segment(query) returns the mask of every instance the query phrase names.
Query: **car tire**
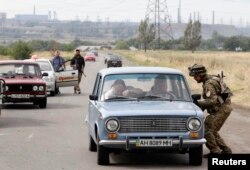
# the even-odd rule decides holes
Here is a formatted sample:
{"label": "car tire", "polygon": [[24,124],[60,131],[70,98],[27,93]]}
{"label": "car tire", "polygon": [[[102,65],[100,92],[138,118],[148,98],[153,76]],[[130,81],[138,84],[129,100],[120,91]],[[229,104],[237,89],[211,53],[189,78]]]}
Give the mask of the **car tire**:
{"label": "car tire", "polygon": [[59,90],[56,86],[55,89],[55,95],[59,94]]}
{"label": "car tire", "polygon": [[201,146],[194,148],[190,148],[189,151],[189,164],[192,165],[201,165],[202,163],[203,149],[203,145],[199,145]]}
{"label": "car tire", "polygon": [[39,102],[39,107],[42,108],[46,108],[47,104],[47,98],[43,99]]}
{"label": "car tire", "polygon": [[51,91],[50,94],[50,96],[55,96],[56,91],[55,93],[55,91]]}
{"label": "car tire", "polygon": [[97,146],[95,142],[91,136],[90,134],[89,137],[89,151],[94,152],[98,151],[97,150]]}
{"label": "car tire", "polygon": [[33,105],[36,105],[34,106],[39,105],[39,101],[33,101]]}
{"label": "car tire", "polygon": [[98,143],[97,144],[97,161],[98,165],[108,165],[109,163],[109,153],[108,149],[107,149],[104,147],[100,145],[99,144],[99,136],[97,139]]}

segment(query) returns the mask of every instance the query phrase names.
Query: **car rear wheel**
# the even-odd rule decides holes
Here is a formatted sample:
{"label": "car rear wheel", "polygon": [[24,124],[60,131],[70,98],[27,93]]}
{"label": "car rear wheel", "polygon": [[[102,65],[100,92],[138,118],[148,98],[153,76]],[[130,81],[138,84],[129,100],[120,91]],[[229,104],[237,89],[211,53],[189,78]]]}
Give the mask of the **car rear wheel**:
{"label": "car rear wheel", "polygon": [[39,107],[42,108],[46,108],[47,102],[47,98],[43,99],[39,102]]}
{"label": "car rear wheel", "polygon": [[99,144],[99,136],[97,139],[98,143],[97,144],[97,161],[98,165],[108,165],[109,163],[109,153],[108,149],[100,145]]}
{"label": "car rear wheel", "polygon": [[189,164],[192,165],[201,165],[202,163],[203,147],[203,145],[199,145],[201,146],[194,148],[190,148],[189,151]]}
{"label": "car rear wheel", "polygon": [[93,152],[97,151],[97,146],[95,142],[91,136],[90,134],[89,136],[89,151]]}

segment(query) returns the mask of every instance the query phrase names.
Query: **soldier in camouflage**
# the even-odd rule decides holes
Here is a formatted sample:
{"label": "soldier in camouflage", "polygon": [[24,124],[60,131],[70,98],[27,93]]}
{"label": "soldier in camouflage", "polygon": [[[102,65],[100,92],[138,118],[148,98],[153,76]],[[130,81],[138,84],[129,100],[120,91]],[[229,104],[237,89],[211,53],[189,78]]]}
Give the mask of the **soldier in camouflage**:
{"label": "soldier in camouflage", "polygon": [[205,120],[205,137],[207,141],[206,144],[207,148],[210,150],[210,154],[231,154],[232,150],[228,147],[222,138],[218,133],[221,128],[230,114],[232,110],[231,103],[231,98],[232,94],[230,90],[223,81],[223,76],[214,76],[208,75],[205,67],[204,66],[196,64],[189,68],[189,74],[199,83],[203,83],[202,88],[203,86],[203,91],[202,95],[204,100],[200,100],[195,103],[203,110],[207,109],[208,115]]}

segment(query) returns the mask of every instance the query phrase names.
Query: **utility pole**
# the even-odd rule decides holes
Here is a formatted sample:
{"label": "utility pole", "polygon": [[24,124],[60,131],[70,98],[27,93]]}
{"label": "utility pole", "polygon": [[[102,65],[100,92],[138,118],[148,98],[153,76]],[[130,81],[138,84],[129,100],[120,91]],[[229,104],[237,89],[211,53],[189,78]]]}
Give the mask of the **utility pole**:
{"label": "utility pole", "polygon": [[159,49],[161,46],[161,39],[173,39],[171,23],[170,14],[169,16],[167,5],[167,0],[149,0],[148,3],[147,11],[146,15],[146,19],[148,19],[150,25],[151,24],[153,23],[155,27],[156,39],[158,47]]}

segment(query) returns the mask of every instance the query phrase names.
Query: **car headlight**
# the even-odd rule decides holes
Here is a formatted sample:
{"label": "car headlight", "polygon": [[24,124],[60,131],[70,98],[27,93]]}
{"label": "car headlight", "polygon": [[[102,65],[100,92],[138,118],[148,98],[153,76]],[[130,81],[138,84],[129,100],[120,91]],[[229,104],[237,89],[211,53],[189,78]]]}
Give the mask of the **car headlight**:
{"label": "car headlight", "polygon": [[9,86],[5,86],[5,91],[8,91],[9,90]]}
{"label": "car headlight", "polygon": [[201,127],[201,121],[199,119],[195,118],[192,118],[188,120],[188,124],[187,125],[189,130],[192,131],[198,131]]}
{"label": "car headlight", "polygon": [[39,91],[44,91],[44,86],[39,86]]}
{"label": "car headlight", "polygon": [[37,91],[38,90],[38,86],[33,86],[33,91]]}
{"label": "car headlight", "polygon": [[106,123],[106,127],[108,131],[113,132],[118,131],[119,127],[119,123],[118,120],[114,119],[109,119]]}

